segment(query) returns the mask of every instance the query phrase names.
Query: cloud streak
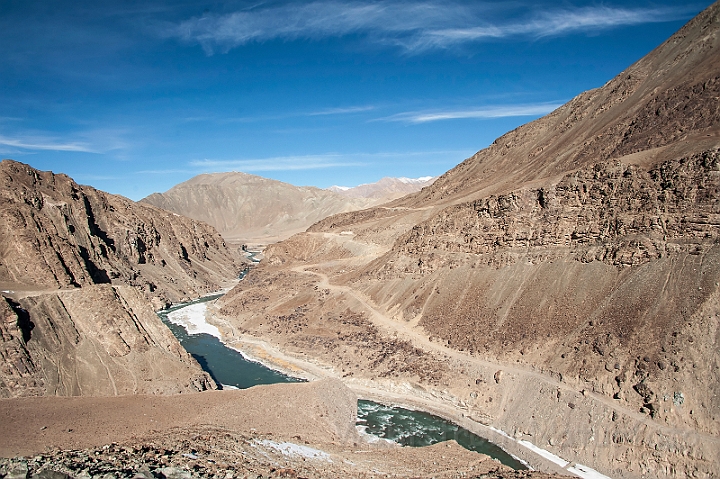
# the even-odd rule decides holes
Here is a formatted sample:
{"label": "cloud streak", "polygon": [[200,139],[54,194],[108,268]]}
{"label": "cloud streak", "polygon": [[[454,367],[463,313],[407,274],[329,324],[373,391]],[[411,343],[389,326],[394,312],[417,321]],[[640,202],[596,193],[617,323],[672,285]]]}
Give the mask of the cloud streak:
{"label": "cloud streak", "polygon": [[478,2],[471,4],[424,2],[359,2],[336,0],[324,0],[301,5],[291,4],[255,8],[221,15],[209,14],[167,26],[163,32],[165,36],[200,44],[207,53],[226,52],[233,48],[255,42],[259,43],[271,40],[320,39],[353,35],[361,35],[375,43],[397,46],[409,53],[441,48],[447,48],[468,42],[517,37],[537,38],[600,30],[623,26],[670,21],[689,17],[693,12],[689,7],[619,8],[601,6],[528,12],[523,20],[510,22],[497,11],[497,4]]}
{"label": "cloud streak", "polygon": [[232,170],[248,172],[290,171],[326,169],[327,168],[364,167],[379,161],[385,162],[392,161],[396,162],[411,161],[435,161],[440,158],[464,158],[474,153],[474,151],[466,150],[434,150],[432,151],[382,152],[374,153],[353,153],[343,154],[335,153],[315,155],[287,156],[256,159],[239,159],[227,160],[207,159],[191,161],[189,165],[194,169],[205,172],[216,171],[228,171]]}
{"label": "cloud streak", "polygon": [[538,103],[540,104],[496,106],[472,109],[456,110],[443,110],[425,111],[405,112],[376,120],[374,121],[393,121],[411,123],[417,124],[437,121],[457,119],[485,119],[509,117],[536,116],[548,114],[562,105],[562,103]]}
{"label": "cloud streak", "polygon": [[205,170],[236,170],[246,172],[281,171],[292,171],[322,169],[340,167],[363,166],[365,163],[354,161],[349,161],[341,155],[328,154],[324,155],[291,156],[256,159],[219,160],[209,159],[198,160],[190,162],[191,166]]}
{"label": "cloud streak", "polygon": [[98,153],[98,151],[90,147],[87,143],[79,142],[64,142],[46,138],[39,137],[17,138],[11,138],[0,135],[0,145],[29,150],[67,151],[72,152]]}

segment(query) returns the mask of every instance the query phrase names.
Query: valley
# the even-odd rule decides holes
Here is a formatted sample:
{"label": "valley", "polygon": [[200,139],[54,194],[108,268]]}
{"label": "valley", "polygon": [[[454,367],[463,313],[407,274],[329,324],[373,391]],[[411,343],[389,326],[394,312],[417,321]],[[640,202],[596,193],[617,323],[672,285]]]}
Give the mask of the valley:
{"label": "valley", "polygon": [[[717,1],[657,48],[599,88],[581,94],[548,115],[514,129],[436,179],[384,181],[388,189],[366,184],[352,193],[298,187],[242,173],[205,174],[136,203],[13,160],[0,162],[0,414],[0,476],[9,479],[127,478],[170,479],[257,477],[475,477],[544,479],[569,474],[583,478],[716,477],[720,462],[720,5]],[[416,449],[369,441],[356,428],[358,398],[430,412],[495,442],[539,471],[516,471],[452,442]],[[190,355],[155,313],[217,292],[200,324],[176,318],[186,328],[203,327],[246,357],[308,382],[221,391],[202,354]],[[134,465],[121,471],[118,456]]]}

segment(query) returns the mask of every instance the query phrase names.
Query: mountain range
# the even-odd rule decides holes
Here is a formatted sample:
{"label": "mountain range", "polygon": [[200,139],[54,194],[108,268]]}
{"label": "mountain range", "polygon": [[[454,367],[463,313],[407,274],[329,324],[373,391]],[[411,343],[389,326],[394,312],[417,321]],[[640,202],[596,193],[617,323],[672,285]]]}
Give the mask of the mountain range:
{"label": "mountain range", "polygon": [[230,242],[237,244],[266,244],[279,241],[306,230],[312,224],[334,214],[358,210],[373,206],[408,193],[417,191],[431,182],[428,177],[420,180],[385,178],[376,183],[350,188],[332,187],[326,190],[313,187],[299,187],[282,182],[240,172],[201,174],[170,189],[164,193],[155,193],[143,199],[142,203],[149,204],[208,223],[213,226]]}

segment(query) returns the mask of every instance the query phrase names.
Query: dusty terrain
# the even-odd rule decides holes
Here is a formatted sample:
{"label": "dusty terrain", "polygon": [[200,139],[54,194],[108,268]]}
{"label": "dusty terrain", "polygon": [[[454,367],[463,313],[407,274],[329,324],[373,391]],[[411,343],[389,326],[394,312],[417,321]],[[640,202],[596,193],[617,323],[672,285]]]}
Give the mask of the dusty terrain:
{"label": "dusty terrain", "polygon": [[720,189],[720,4],[716,3],[643,59],[599,89],[586,92],[549,115],[506,134],[420,192],[376,208],[328,217],[307,231],[266,249],[264,263],[220,301],[217,322],[239,347],[257,337],[288,353],[289,362],[316,365],[316,374],[341,377],[349,386],[394,392],[410,401],[427,400],[548,450],[572,462],[588,465],[611,477],[712,477],[720,467],[720,289],[719,285]]}
{"label": "dusty terrain", "polygon": [[344,196],[352,198],[370,198],[378,200],[377,204],[400,198],[409,194],[414,193],[433,183],[436,177],[429,177],[412,179],[408,178],[399,178],[385,177],[374,183],[364,184],[353,187],[346,188],[334,186],[327,189]]}
{"label": "dusty terrain", "polygon": [[467,451],[453,442],[420,449],[368,444],[355,429],[356,397],[338,381],[318,381],[304,384],[263,386],[240,391],[216,391],[175,396],[142,396],[106,398],[33,398],[0,400],[0,417],[4,428],[0,440],[0,457],[35,456],[31,459],[0,460],[0,475],[13,471],[21,477],[54,471],[76,477],[102,477],[109,472],[116,477],[141,477],[145,479],[168,477],[343,477],[356,478],[384,476],[399,477],[483,477],[506,478],[527,477],[542,479],[551,477],[540,473],[517,473],[483,455]]}

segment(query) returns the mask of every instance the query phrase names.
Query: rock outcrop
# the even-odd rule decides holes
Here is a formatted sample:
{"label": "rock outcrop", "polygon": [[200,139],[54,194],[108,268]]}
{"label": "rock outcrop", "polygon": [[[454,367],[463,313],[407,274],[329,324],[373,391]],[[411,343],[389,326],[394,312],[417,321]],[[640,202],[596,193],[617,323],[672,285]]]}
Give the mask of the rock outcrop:
{"label": "rock outcrop", "polygon": [[154,312],[145,298],[133,288],[126,286],[96,285],[74,290],[30,296],[15,300],[4,297],[0,302],[0,397],[47,396],[110,396],[134,394],[170,394],[217,389],[213,380],[183,348]]}
{"label": "rock outcrop", "polygon": [[[549,115],[506,134],[419,192],[376,208],[333,216],[316,223],[305,233],[267,249],[265,264],[254,273],[256,283],[244,282],[225,297],[222,312],[242,333],[260,335],[331,364],[351,381],[378,380],[376,372],[367,369],[372,354],[357,347],[343,331],[349,318],[359,315],[386,340],[368,343],[383,361],[403,359],[409,365],[392,380],[417,385],[413,394],[438,398],[468,415],[572,461],[589,465],[613,478],[712,476],[720,467],[720,247],[720,3],[714,4],[643,59],[599,89],[586,92]],[[426,378],[412,368],[421,357],[447,366]],[[402,355],[388,346],[394,338],[407,340],[425,354]],[[305,343],[307,331],[322,340]]]}
{"label": "rock outcrop", "polygon": [[124,284],[138,288],[158,308],[165,304],[199,296],[219,289],[242,270],[242,261],[237,252],[228,248],[219,234],[209,225],[147,205],[138,204],[120,196],[112,195],[76,183],[65,175],[38,171],[27,165],[4,159],[0,164],[0,283],[13,290],[37,290],[82,287],[95,284]]}

